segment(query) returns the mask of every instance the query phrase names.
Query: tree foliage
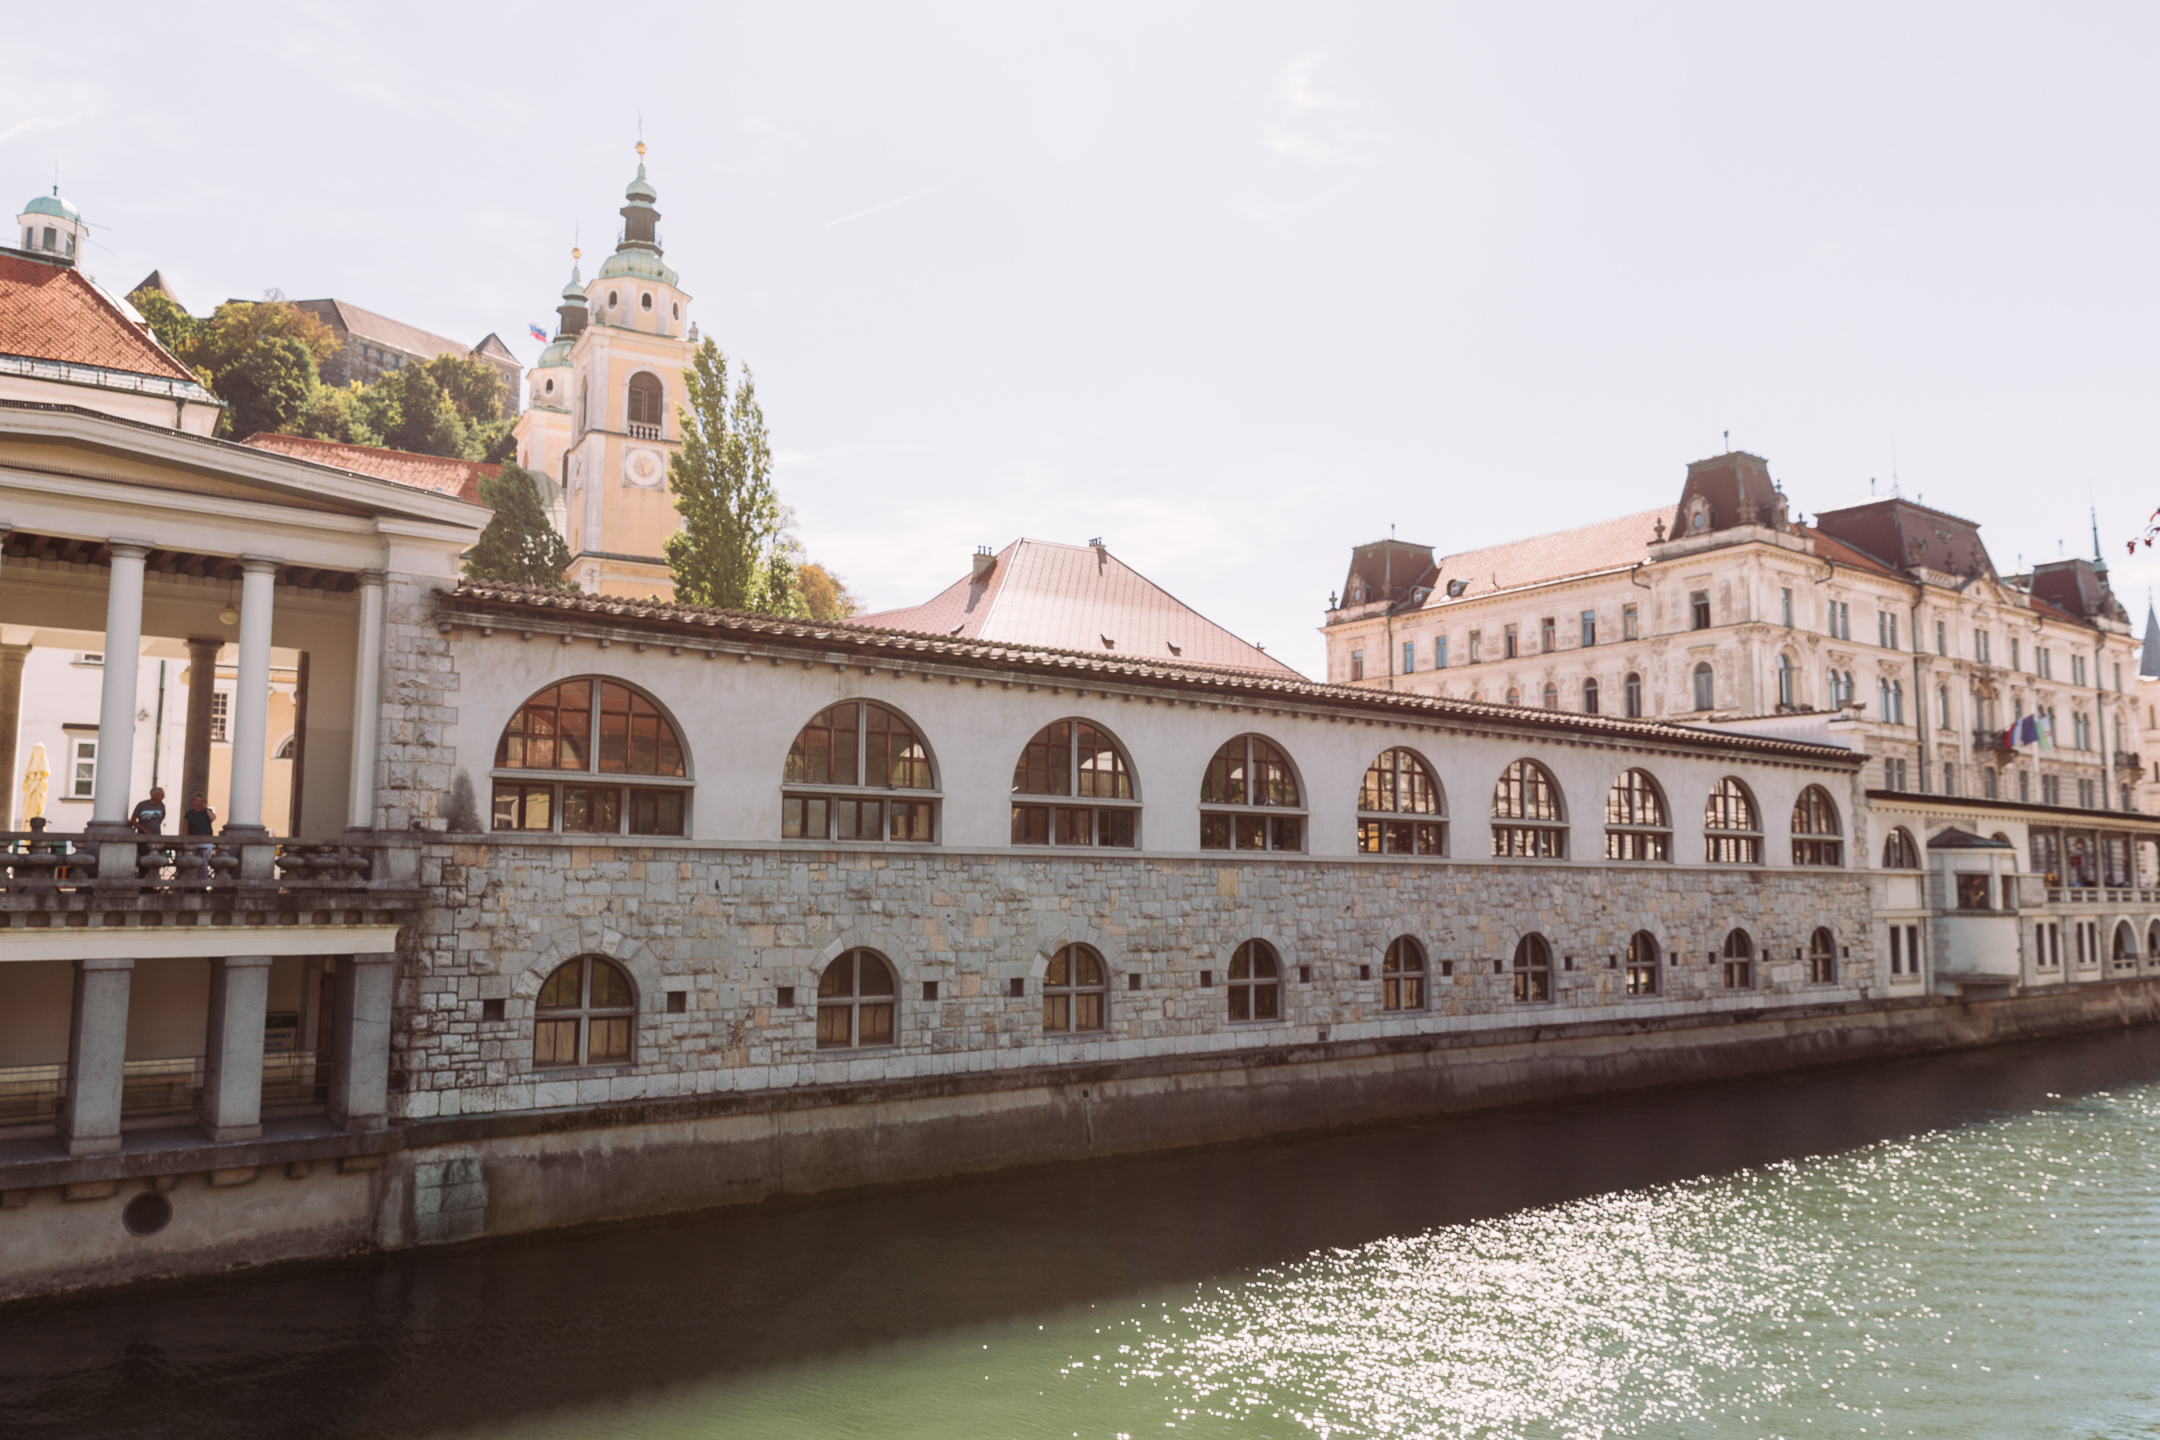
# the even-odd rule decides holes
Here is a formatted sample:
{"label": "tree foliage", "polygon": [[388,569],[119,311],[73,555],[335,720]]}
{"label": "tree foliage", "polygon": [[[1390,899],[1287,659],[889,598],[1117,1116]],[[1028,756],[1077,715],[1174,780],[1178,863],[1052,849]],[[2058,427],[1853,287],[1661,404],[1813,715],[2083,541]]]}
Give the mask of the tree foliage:
{"label": "tree foliage", "polygon": [[543,491],[540,479],[515,464],[505,462],[498,477],[479,477],[480,500],[496,512],[472,551],[465,557],[464,573],[471,578],[499,583],[558,589],[573,589],[565,576],[571,557],[563,537],[553,528],[542,500]]}
{"label": "tree foliage", "polygon": [[862,608],[860,600],[848,588],[844,580],[817,562],[802,562],[796,568],[796,583],[808,617],[819,620],[843,620],[860,613]]}
{"label": "tree foliage", "polygon": [[799,549],[785,533],[787,517],[772,487],[770,447],[750,372],[744,366],[738,383],[730,390],[728,361],[711,339],[704,340],[684,374],[687,405],[678,408],[683,446],[670,460],[669,480],[683,527],[665,543],[678,601],[768,613],[797,613],[802,600],[794,580]]}

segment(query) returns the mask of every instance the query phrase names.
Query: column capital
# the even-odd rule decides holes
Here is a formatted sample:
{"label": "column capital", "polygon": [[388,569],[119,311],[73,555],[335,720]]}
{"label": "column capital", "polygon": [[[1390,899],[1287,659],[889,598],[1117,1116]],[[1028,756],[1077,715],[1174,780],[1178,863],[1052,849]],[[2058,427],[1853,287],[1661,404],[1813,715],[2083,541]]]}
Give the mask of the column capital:
{"label": "column capital", "polygon": [[386,572],[382,569],[366,568],[357,572],[359,584],[366,587],[381,588],[386,582]]}
{"label": "column capital", "polygon": [[107,544],[114,559],[143,559],[154,546],[152,542],[135,540],[118,537],[108,537]]}
{"label": "column capital", "polygon": [[214,650],[221,649],[227,642],[221,637],[188,636],[185,642],[191,649],[200,648]]}
{"label": "column capital", "polygon": [[243,554],[240,559],[244,573],[251,574],[274,573],[285,562],[274,557]]}
{"label": "column capital", "polygon": [[266,955],[230,955],[218,957],[217,962],[228,968],[267,968],[273,963],[273,956]]}
{"label": "column capital", "polygon": [[84,971],[123,971],[132,970],[136,963],[134,957],[124,958],[106,957],[102,958],[86,958],[74,962]]}

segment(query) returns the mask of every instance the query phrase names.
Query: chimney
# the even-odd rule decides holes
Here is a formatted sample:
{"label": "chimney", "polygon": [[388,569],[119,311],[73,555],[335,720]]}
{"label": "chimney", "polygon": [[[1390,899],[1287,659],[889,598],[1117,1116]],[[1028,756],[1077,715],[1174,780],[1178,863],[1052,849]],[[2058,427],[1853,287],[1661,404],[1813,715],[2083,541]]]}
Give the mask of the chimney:
{"label": "chimney", "polygon": [[977,546],[972,562],[971,583],[982,583],[994,568],[996,563],[995,554],[988,545]]}

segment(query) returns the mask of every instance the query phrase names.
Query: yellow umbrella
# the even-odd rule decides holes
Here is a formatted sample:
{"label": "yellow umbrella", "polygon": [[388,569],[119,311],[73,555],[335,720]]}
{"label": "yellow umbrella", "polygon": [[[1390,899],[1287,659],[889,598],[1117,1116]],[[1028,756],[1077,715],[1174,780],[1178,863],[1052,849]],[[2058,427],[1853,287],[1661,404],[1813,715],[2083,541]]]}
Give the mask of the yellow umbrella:
{"label": "yellow umbrella", "polygon": [[49,789],[50,775],[45,749],[42,743],[33,744],[24,772],[21,788],[23,821],[27,825],[28,820],[42,816]]}

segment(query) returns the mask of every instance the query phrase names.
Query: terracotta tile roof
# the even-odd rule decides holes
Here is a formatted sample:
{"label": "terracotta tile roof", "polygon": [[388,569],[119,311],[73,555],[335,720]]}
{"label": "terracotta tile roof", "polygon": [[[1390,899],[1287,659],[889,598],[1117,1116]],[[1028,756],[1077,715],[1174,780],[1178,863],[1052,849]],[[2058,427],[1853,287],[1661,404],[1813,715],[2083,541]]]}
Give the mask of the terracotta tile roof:
{"label": "terracotta tile roof", "polygon": [[190,382],[196,377],[77,270],[0,254],[0,353]]}
{"label": "terracotta tile roof", "polygon": [[272,433],[259,433],[239,442],[251,447],[481,504],[478,483],[481,476],[496,478],[502,467],[455,459]]}
{"label": "terracotta tile roof", "polygon": [[554,632],[603,630],[687,646],[733,645],[812,650],[860,664],[948,662],[1056,684],[1120,684],[1184,690],[1215,701],[1258,706],[1300,704],[1332,710],[1352,719],[1374,716],[1456,726],[1481,733],[1582,735],[1716,754],[1744,753],[1785,757],[1834,768],[1857,769],[1867,758],[1849,750],[1739,733],[1727,734],[1675,723],[1490,704],[1312,682],[1291,672],[1267,673],[1144,658],[1124,658],[1098,648],[1085,652],[884,629],[858,623],[817,622],[663,602],[467,582],[450,591],[437,590],[437,613],[445,620],[517,629],[517,622]]}
{"label": "terracotta tile roof", "polygon": [[1528,585],[1621,569],[1647,559],[1656,524],[1669,519],[1671,506],[1660,507],[1588,525],[1444,557],[1438,562],[1434,593],[1427,607],[1447,603],[1446,583],[1457,579],[1469,582],[1461,598],[1475,598]]}
{"label": "terracotta tile roof", "polygon": [[850,623],[895,630],[1076,651],[1293,676],[1299,673],[1210,621],[1101,548],[1021,539],[999,552],[988,575],[978,582],[964,577],[922,605],[855,617]]}

